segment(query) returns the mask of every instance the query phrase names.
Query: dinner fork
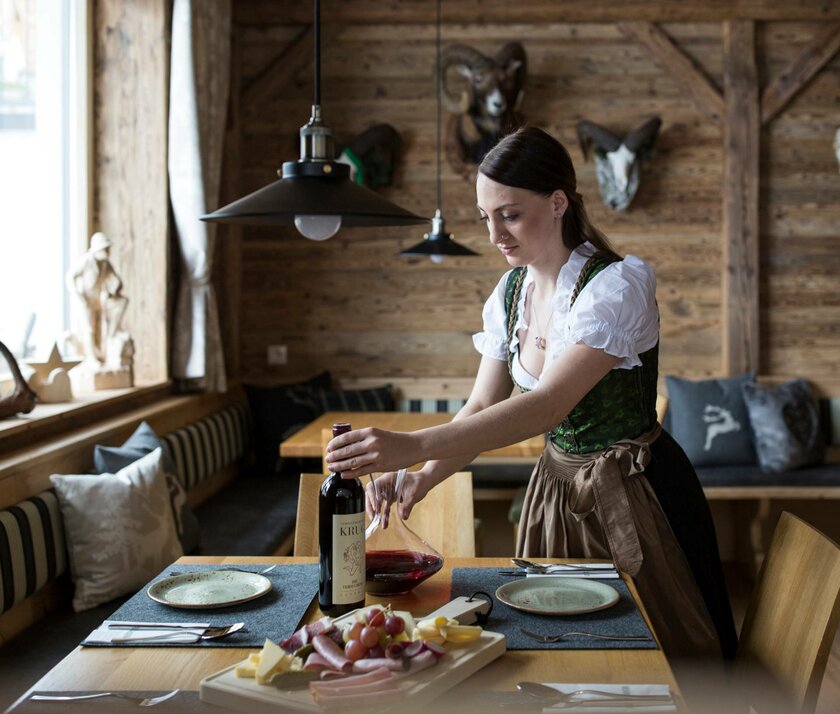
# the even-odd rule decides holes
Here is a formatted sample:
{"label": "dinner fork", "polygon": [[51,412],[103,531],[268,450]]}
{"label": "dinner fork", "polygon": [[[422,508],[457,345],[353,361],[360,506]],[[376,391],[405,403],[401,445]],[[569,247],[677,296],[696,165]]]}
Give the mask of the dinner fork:
{"label": "dinner fork", "polygon": [[[275,564],[259,571],[253,571],[231,566],[215,568],[211,569],[214,571],[231,571],[248,573],[253,574],[266,575],[275,569],[278,566]],[[199,574],[210,571],[170,571],[169,574],[171,576],[182,575]]]}
{"label": "dinner fork", "polygon": [[586,637],[603,640],[622,641],[651,641],[651,637],[646,636],[603,635],[587,632],[565,632],[553,635],[546,635],[531,632],[521,627],[520,632],[526,636],[539,642],[546,643],[556,643],[571,637]]}
{"label": "dinner fork", "polygon": [[139,706],[144,707],[149,707],[154,706],[170,699],[180,692],[180,689],[176,689],[165,694],[152,697],[142,697],[133,695],[129,695],[119,692],[102,692],[90,694],[78,695],[49,695],[33,694],[29,699],[37,701],[52,701],[59,702],[83,700],[95,699],[107,697],[113,697],[134,702]]}

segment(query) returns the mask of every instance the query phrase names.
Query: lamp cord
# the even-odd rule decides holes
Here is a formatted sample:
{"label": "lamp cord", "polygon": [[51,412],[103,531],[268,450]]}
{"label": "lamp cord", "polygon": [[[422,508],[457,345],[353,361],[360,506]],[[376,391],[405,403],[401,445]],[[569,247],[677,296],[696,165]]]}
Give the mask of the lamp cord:
{"label": "lamp cord", "polygon": [[320,0],[314,0],[314,106],[320,106]]}
{"label": "lamp cord", "polygon": [[437,107],[436,124],[436,181],[437,209],[441,211],[442,205],[441,176],[441,93],[440,61],[441,45],[441,4],[440,0],[436,0],[436,50],[435,83]]}

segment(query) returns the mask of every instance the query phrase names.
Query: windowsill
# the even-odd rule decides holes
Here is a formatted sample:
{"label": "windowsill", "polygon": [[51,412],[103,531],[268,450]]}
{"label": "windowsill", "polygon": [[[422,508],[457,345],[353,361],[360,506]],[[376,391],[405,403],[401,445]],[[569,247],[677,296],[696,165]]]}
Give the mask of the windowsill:
{"label": "windowsill", "polygon": [[57,434],[64,433],[91,423],[147,404],[172,393],[172,382],[166,381],[157,384],[128,388],[97,391],[75,396],[72,402],[49,404],[38,404],[29,414],[20,414],[0,420],[0,453],[16,448],[20,448]]}

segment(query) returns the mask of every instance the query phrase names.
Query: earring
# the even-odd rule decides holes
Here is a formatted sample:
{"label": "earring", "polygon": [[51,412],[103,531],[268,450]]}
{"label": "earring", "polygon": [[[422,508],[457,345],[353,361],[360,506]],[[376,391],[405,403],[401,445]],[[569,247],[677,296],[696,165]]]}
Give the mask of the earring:
{"label": "earring", "polygon": [[562,214],[554,214],[554,220],[559,220],[562,216]]}

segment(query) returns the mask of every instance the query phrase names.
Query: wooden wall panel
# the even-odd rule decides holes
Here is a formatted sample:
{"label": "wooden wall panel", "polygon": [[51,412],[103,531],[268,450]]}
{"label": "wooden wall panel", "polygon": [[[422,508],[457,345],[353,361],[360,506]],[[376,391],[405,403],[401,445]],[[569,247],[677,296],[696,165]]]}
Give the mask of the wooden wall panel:
{"label": "wooden wall panel", "polygon": [[[661,371],[696,377],[720,372],[722,347],[723,132],[696,106],[690,93],[664,70],[641,43],[621,32],[615,21],[654,21],[720,90],[724,87],[723,19],[769,20],[755,23],[759,91],[812,42],[824,21],[839,19],[822,3],[716,2],[692,9],[684,3],[637,3],[627,17],[613,3],[517,3],[517,18],[507,18],[507,3],[485,2],[481,16],[470,1],[444,4],[443,45],[462,41],[491,52],[513,38],[525,42],[530,74],[523,109],[530,123],[546,128],[569,147],[592,220],[612,238],[619,250],[651,260],[656,269],[662,326]],[[470,377],[478,362],[469,335],[481,327],[481,305],[508,266],[489,244],[476,215],[474,189],[443,165],[444,216],[458,240],[483,254],[479,258],[453,260],[435,268],[425,261],[410,263],[394,255],[423,237],[417,228],[347,229],[325,244],[315,244],[286,229],[244,229],[241,264],[241,376],[248,380],[288,379],[327,368],[344,377],[432,376]],[[840,183],[830,143],[840,121],[840,61],[836,57],[762,130],[759,187],[761,372],[806,375],[830,391],[840,391],[836,360],[840,314],[835,286],[840,268]],[[351,14],[338,2],[323,7],[322,102],[325,120],[340,142],[376,122],[392,123],[402,134],[405,152],[393,186],[380,192],[414,212],[431,215],[435,207],[433,35],[429,3],[355,4]],[[297,157],[297,129],[308,120],[312,89],[311,68],[303,68],[280,90],[252,106],[239,104],[241,139],[238,183],[241,194],[267,184],[283,161]],[[583,163],[573,127],[582,117],[624,131],[657,112],[664,121],[654,156],[644,170],[641,188],[628,212],[612,213],[600,202],[592,163]],[[308,5],[288,1],[281,14],[274,5],[245,0],[235,5],[242,91],[258,82],[266,67],[310,22]],[[289,365],[279,368],[266,365],[267,345],[289,346]]]}
{"label": "wooden wall panel", "polygon": [[[835,394],[840,386],[840,290],[840,176],[831,143],[840,124],[840,58],[839,54],[763,129],[761,149],[760,223],[761,227],[760,306],[763,372],[807,376]],[[766,84],[818,36],[824,26],[818,23],[767,23],[760,26],[756,36],[759,74]]]}
{"label": "wooden wall panel", "polygon": [[168,0],[147,0],[137,3],[120,0],[95,0],[94,153],[94,211],[91,222],[93,229],[104,231],[112,241],[111,259],[124,284],[123,292],[129,299],[125,323],[135,343],[134,368],[137,385],[159,382],[168,378],[168,330],[160,330],[160,324],[167,324],[169,303],[168,270],[169,261],[167,152],[169,37],[170,8]]}

